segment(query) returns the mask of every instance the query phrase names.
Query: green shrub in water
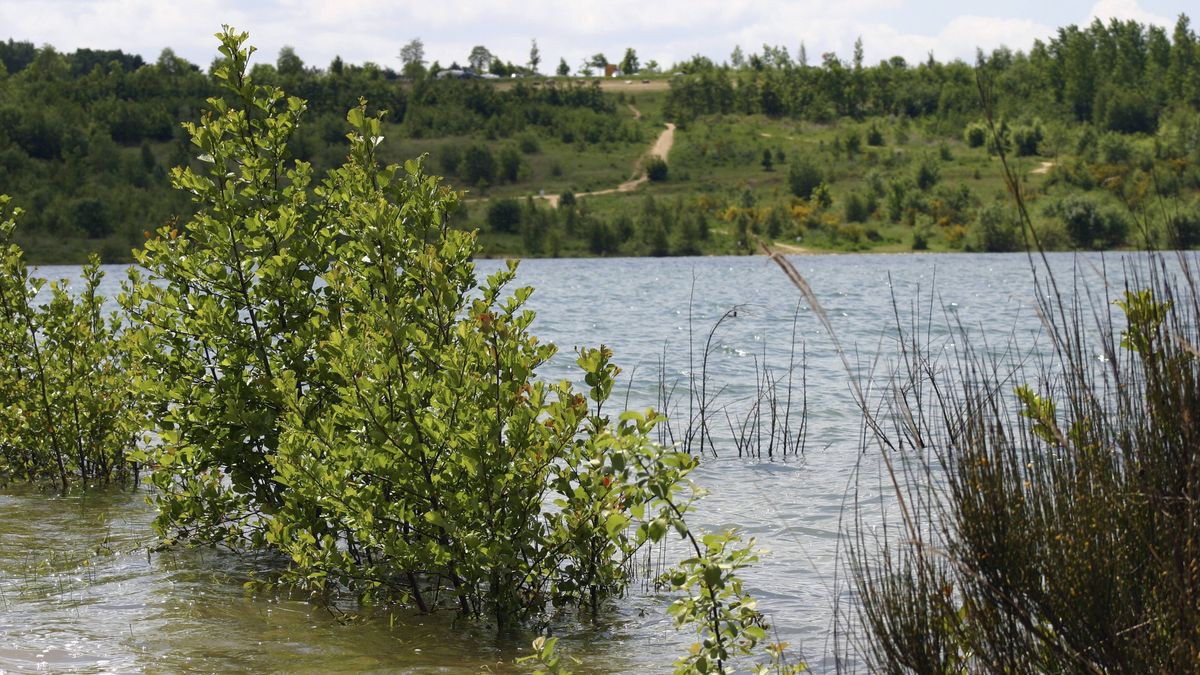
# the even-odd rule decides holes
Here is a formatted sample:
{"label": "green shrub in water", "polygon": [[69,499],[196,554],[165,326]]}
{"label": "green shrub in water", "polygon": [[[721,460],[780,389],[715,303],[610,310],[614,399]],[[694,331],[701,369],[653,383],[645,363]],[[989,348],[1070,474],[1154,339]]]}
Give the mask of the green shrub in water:
{"label": "green shrub in water", "polygon": [[83,270],[84,284],[77,294],[63,281],[52,283],[49,301],[37,306],[35,299],[47,281],[30,275],[21,249],[11,241],[19,211],[11,208],[9,198],[0,194],[0,480],[55,480],[64,491],[76,480],[84,487],[94,483],[135,482],[138,471],[129,459],[145,423],[137,401],[127,384],[133,368],[122,340],[120,318],[103,314],[104,297],[96,293],[103,276],[95,255]]}
{"label": "green shrub in water", "polygon": [[176,229],[164,228],[136,255],[145,272],[132,271],[124,302],[139,325],[131,343],[147,371],[137,384],[159,413],[157,441],[144,455],[153,464],[159,528],[167,539],[271,549],[287,554],[293,563],[288,579],[317,591],[345,590],[433,610],[434,598],[449,599],[464,613],[513,624],[559,604],[596,605],[625,586],[634,549],[660,537],[683,515],[668,511],[665,500],[686,489],[692,458],[661,449],[648,440],[657,415],[627,413],[614,422],[605,407],[618,371],[606,349],[584,349],[578,357],[588,390],[534,380],[534,371],[556,351],[528,332],[534,315],[523,307],[532,289],[510,289],[515,263],[480,283],[474,274],[475,236],[447,226],[457,195],[411,161],[403,167],[379,165],[380,121],[361,106],[350,111],[350,152],[347,162],[314,187],[309,165],[288,159],[287,146],[306,105],[247,78],[245,36],[228,30],[220,36],[225,64],[215,72],[233,102],[214,98],[199,124],[187,126],[207,170],[175,169],[174,182],[197,200],[197,215]]}

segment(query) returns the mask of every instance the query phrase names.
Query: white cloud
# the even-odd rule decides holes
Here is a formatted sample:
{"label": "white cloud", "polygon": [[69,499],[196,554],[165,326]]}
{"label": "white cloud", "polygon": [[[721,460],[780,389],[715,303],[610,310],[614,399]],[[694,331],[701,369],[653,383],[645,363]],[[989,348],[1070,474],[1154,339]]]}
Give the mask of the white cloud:
{"label": "white cloud", "polygon": [[1031,20],[974,16],[960,16],[952,20],[937,36],[938,49],[942,52],[971,60],[977,47],[987,52],[1002,46],[1027,51],[1035,39],[1044,38],[1053,33],[1053,28]]}
{"label": "white cloud", "polygon": [[1087,17],[1088,22],[1094,19],[1098,18],[1105,22],[1111,19],[1128,20],[1133,20],[1146,24],[1153,24],[1165,27],[1171,27],[1174,23],[1175,19],[1157,15],[1141,8],[1136,0],[1098,0]]}

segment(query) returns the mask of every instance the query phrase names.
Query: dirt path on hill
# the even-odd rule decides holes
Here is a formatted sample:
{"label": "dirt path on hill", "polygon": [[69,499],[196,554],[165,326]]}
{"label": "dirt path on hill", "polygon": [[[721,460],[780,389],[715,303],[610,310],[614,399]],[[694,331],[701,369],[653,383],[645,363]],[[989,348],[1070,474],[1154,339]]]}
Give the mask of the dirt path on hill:
{"label": "dirt path on hill", "polygon": [[769,244],[770,248],[785,254],[809,254],[811,253],[810,249],[803,247],[776,241]]}
{"label": "dirt path on hill", "polygon": [[[576,193],[576,197],[594,196],[626,192],[630,192],[649,181],[643,166],[645,158],[659,158],[666,162],[673,145],[676,125],[668,122],[651,147],[647,154],[636,163],[634,176],[616,187],[595,191]],[[554,208],[558,208],[560,195],[541,195],[537,197],[546,201]],[[636,119],[640,119],[641,113],[632,105],[628,105]]]}
{"label": "dirt path on hill", "polygon": [[1030,171],[1031,174],[1047,174],[1055,165],[1055,161],[1043,161],[1035,168]]}

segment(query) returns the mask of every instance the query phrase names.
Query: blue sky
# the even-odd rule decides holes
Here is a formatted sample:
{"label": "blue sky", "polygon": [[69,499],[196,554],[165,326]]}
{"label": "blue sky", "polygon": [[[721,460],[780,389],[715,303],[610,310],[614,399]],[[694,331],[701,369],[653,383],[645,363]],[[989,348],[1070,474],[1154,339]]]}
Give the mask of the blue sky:
{"label": "blue sky", "polygon": [[230,0],[0,0],[0,37],[52,44],[65,52],[80,47],[125,49],[153,60],[165,46],[206,67],[215,54],[213,34],[224,22],[249,31],[262,59],[273,61],[281,46],[291,45],[308,65],[326,66],[336,54],[351,62],[370,61],[399,68],[398,48],[416,36],[424,41],[428,60],[464,62],[473,45],[482,44],[506,60],[523,64],[528,58],[531,39],[538,39],[544,71],[552,70],[562,56],[573,69],[586,57],[599,51],[618,61],[626,47],[635,47],[643,63],[652,58],[665,65],[698,53],[723,62],[737,43],[747,52],[760,50],[763,44],[782,45],[794,55],[803,40],[811,63],[830,50],[848,59],[854,40],[861,35],[868,63],[898,54],[914,62],[933,52],[938,59],[972,59],[976,47],[1027,49],[1035,38],[1050,36],[1057,26],[1113,17],[1172,26],[1179,13],[1196,9],[1179,0],[1011,0],[1002,3],[971,0],[832,0],[526,0],[483,3],[476,0],[409,1],[405,0],[273,0],[253,3]]}

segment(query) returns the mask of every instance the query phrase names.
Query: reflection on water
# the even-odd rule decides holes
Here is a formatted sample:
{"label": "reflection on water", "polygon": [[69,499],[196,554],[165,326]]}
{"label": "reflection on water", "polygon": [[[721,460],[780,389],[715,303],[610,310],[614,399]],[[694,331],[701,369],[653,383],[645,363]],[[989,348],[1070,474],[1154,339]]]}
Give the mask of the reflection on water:
{"label": "reflection on water", "polygon": [[[518,281],[538,288],[529,305],[539,313],[535,333],[560,345],[561,352],[540,374],[549,379],[573,378],[573,345],[609,344],[632,380],[629,405],[640,408],[657,402],[658,360],[666,353],[668,382],[680,382],[675,401],[686,403],[690,332],[695,360],[711,325],[731,306],[740,310],[715,336],[708,369],[725,402],[743,400],[755,390],[756,361],[787,365],[793,317],[799,310],[798,337],[807,355],[809,443],[803,458],[772,461],[738,459],[723,446],[717,459],[706,458],[695,478],[711,491],[696,517],[702,527],[739,526],[771,553],[747,573],[747,590],[757,597],[779,634],[821,671],[832,665],[831,625],[835,603],[851,596],[838,564],[839,534],[852,524],[847,502],[856,494],[868,518],[878,522],[884,485],[876,455],[860,452],[860,423],[843,368],[824,332],[781,273],[760,257],[651,260],[547,260],[523,262]],[[0,491],[0,670],[204,672],[225,671],[453,672],[510,671],[532,635],[499,636],[485,626],[455,624],[451,613],[428,616],[363,609],[358,617],[339,616],[282,591],[259,595],[244,586],[253,572],[279,563],[210,550],[146,552],[153,538],[145,492],[57,496],[18,486]],[[847,256],[792,258],[818,294],[853,363],[863,375],[884,373],[895,349],[892,297],[906,316],[920,299],[936,319],[951,314],[972,339],[1013,337],[1027,346],[1040,332],[1027,260],[1023,255]],[[584,660],[580,672],[664,672],[692,639],[676,632],[663,611],[669,601],[638,582],[627,597],[596,617],[569,617],[556,624],[562,650]],[[929,326],[930,339],[952,352],[959,337],[937,320]],[[1084,263],[1081,287],[1102,294],[1093,265]],[[1096,257],[1053,256],[1054,265],[1068,276],[1073,264]],[[103,292],[115,298],[123,273],[112,266]],[[77,276],[78,267],[46,267],[40,276]],[[481,274],[500,267],[498,261],[481,261]]]}

